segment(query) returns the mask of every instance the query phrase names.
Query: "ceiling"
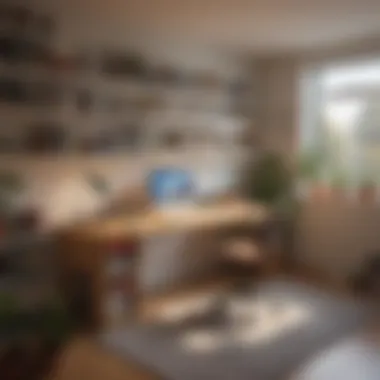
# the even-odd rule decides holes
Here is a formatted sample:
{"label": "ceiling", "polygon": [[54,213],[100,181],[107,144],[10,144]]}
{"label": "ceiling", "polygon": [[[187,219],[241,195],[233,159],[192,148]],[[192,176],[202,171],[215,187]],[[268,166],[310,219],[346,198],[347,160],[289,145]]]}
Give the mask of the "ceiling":
{"label": "ceiling", "polygon": [[380,35],[380,0],[216,0],[61,0],[47,3],[58,7],[60,16],[73,32],[85,35],[112,36],[113,41],[116,37],[122,41],[132,36],[149,40],[153,43],[160,41],[185,41],[196,43],[210,44],[220,47],[260,53],[276,52],[287,50],[296,50],[329,46],[369,36]]}

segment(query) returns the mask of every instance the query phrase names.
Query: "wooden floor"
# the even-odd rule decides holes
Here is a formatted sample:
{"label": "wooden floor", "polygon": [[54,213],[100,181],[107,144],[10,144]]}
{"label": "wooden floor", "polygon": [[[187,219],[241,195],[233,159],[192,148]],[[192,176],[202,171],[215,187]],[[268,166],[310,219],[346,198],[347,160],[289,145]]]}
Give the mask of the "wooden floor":
{"label": "wooden floor", "polygon": [[122,359],[104,350],[90,338],[82,337],[78,337],[69,342],[63,349],[60,356],[55,364],[53,371],[47,380],[84,380],[88,379],[95,380],[154,380],[159,378],[136,365],[133,361],[128,362],[125,358]]}

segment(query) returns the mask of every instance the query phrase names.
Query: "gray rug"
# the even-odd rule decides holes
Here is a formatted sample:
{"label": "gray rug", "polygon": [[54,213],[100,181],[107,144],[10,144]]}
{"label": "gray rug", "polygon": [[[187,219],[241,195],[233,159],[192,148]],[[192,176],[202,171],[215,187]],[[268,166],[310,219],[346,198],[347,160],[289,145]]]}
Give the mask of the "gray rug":
{"label": "gray rug", "polygon": [[187,324],[173,324],[169,326],[140,326],[99,336],[102,343],[119,354],[132,359],[166,379],[171,380],[208,380],[212,379],[227,380],[231,379],[248,380],[256,379],[265,380],[283,379],[313,355],[342,339],[353,334],[360,328],[364,326],[369,317],[369,310],[365,305],[348,299],[341,299],[314,288],[280,279],[276,281],[263,282],[247,300],[243,318],[234,316],[234,323],[214,322]]}

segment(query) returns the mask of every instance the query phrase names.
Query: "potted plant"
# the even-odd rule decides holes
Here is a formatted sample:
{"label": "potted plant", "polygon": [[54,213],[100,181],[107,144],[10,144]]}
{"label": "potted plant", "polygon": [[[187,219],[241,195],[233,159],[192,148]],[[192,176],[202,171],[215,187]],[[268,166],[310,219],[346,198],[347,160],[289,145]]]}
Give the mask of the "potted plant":
{"label": "potted plant", "polygon": [[367,178],[367,179],[362,180],[359,185],[358,192],[358,198],[360,203],[366,203],[364,204],[374,203],[376,202],[377,194],[377,190],[378,186],[375,180]]}
{"label": "potted plant", "polygon": [[291,177],[289,169],[280,156],[274,153],[268,153],[260,157],[258,161],[253,164],[253,170],[251,171],[248,186],[249,196],[255,200],[270,206],[275,207],[283,203],[283,199],[288,196],[291,189]]}
{"label": "potted plant", "polygon": [[322,170],[325,158],[321,152],[315,149],[314,150],[310,149],[301,153],[297,163],[296,178],[298,193],[305,196],[305,198],[318,199],[325,199],[329,194],[329,188],[321,179]]}
{"label": "potted plant", "polygon": [[254,162],[249,178],[248,188],[250,197],[255,201],[258,201],[268,206],[271,212],[272,217],[265,227],[266,244],[274,257],[277,257],[278,263],[284,266],[292,266],[294,259],[294,238],[299,202],[295,196],[293,175],[290,163],[278,154],[270,152],[262,155],[258,161]]}
{"label": "potted plant", "polygon": [[348,177],[345,172],[344,170],[337,170],[333,173],[329,182],[330,186],[330,196],[332,196],[334,200],[341,200],[345,198],[348,187]]}

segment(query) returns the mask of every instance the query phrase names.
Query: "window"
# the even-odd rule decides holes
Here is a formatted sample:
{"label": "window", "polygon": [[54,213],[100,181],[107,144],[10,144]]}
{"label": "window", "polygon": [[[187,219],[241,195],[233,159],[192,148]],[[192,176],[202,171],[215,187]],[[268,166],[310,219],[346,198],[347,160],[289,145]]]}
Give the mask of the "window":
{"label": "window", "polygon": [[380,59],[366,62],[362,62],[345,65],[330,66],[306,71],[302,78],[301,87],[301,144],[304,151],[310,150],[319,152],[319,156],[324,158],[319,175],[321,180],[331,181],[343,177],[348,181],[356,184],[362,181],[369,181],[378,182],[380,178]]}

